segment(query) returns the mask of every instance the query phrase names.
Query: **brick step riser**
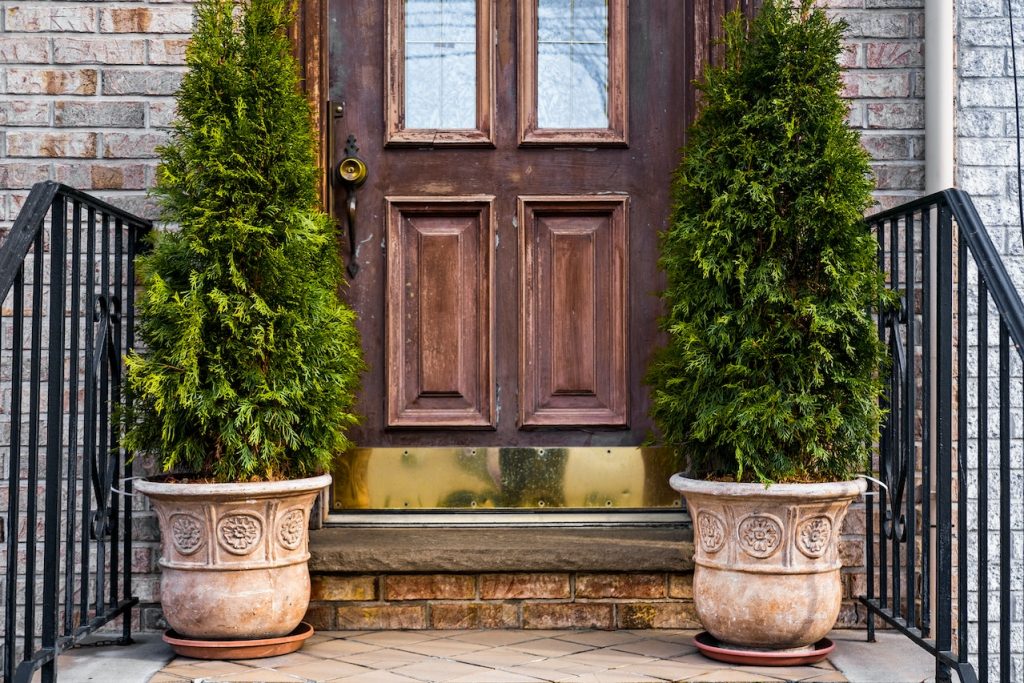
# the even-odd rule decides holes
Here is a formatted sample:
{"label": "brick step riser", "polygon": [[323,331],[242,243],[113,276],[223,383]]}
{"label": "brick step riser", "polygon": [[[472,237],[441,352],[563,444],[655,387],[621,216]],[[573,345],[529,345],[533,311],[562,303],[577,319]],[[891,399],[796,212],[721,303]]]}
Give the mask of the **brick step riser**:
{"label": "brick step riser", "polygon": [[[693,629],[701,627],[692,600],[692,573],[592,573],[588,572],[510,573],[337,573],[317,572],[312,575],[311,603],[305,619],[318,630],[495,629]],[[851,595],[853,586],[846,580],[837,628],[863,628],[866,622],[864,610]]]}
{"label": "brick step riser", "polygon": [[692,573],[601,574],[573,572],[567,573],[401,574],[314,574],[312,578],[312,601],[306,618],[315,628],[327,630],[389,629],[460,629],[471,628],[532,629],[594,628],[604,629],[691,628],[699,627],[692,601]]}

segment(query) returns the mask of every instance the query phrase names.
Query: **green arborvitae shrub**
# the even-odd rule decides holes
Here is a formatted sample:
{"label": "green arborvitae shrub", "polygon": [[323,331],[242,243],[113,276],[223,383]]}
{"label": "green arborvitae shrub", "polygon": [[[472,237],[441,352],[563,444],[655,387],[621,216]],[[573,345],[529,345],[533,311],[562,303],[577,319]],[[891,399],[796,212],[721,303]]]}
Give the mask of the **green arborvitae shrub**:
{"label": "green arborvitae shrub", "polygon": [[139,261],[144,287],[138,306],[138,327],[144,352],[128,357],[128,388],[136,400],[126,434],[127,447],[157,453],[166,471],[194,473],[223,482],[295,478],[322,473],[348,444],[345,432],[356,420],[351,411],[363,363],[353,312],[338,299],[341,282],[334,224],[320,209],[316,190],[318,178],[309,104],[298,90],[297,71],[286,32],[293,10],[288,0],[246,0],[236,7],[234,0],[201,0],[196,6],[196,27],[187,52],[188,71],[177,96],[178,115],[169,144],[162,148],[155,192],[161,201],[164,220],[180,225],[180,231],[160,234],[152,252]]}
{"label": "green arborvitae shrub", "polygon": [[668,229],[662,234],[660,264],[668,278],[663,297],[667,313],[660,324],[670,339],[649,367],[653,416],[664,440],[689,462],[691,476],[763,481],[822,481],[846,479],[864,468],[879,426],[880,369],[885,354],[868,311],[884,297],[883,279],[876,265],[876,243],[862,219],[871,202],[870,167],[857,133],[846,127],[838,62],[844,23],[831,21],[808,0],[794,7],[789,0],[768,0],[748,28],[738,12],[727,19],[724,65],[709,69],[701,86],[704,103],[674,179],[674,206]]}

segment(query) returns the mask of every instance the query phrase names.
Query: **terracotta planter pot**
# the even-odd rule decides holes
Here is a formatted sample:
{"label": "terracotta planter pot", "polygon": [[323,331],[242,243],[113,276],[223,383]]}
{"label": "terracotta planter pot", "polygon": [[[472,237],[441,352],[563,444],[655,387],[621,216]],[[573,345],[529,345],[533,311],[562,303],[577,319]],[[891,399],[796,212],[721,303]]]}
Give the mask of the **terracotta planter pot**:
{"label": "terracotta planter pot", "polygon": [[867,489],[865,480],[817,484],[779,484],[771,485],[712,482],[689,479],[677,474],[670,479],[671,487],[685,496],[694,526],[695,543],[694,604],[703,626],[719,641],[743,648],[784,649],[812,646],[832,629],[840,611],[842,590],[837,539],[849,505]]}
{"label": "terracotta planter pot", "polygon": [[134,488],[149,497],[159,518],[162,538],[161,579],[161,605],[167,622],[179,634],[194,639],[230,639],[271,638],[287,635],[297,627],[308,607],[311,586],[308,571],[308,523],[311,506],[319,491],[331,483],[329,474],[313,478],[275,482],[214,484],[190,484],[140,480]]}

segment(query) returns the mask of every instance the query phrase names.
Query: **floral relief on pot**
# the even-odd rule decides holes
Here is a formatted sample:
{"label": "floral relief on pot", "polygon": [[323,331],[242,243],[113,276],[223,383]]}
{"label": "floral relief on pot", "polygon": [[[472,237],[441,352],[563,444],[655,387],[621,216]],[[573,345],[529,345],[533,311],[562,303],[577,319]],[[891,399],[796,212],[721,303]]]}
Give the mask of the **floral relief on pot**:
{"label": "floral relief on pot", "polygon": [[237,555],[246,555],[252,552],[260,542],[262,535],[263,520],[256,514],[236,513],[222,517],[217,524],[217,533],[219,545],[228,552]]}
{"label": "floral relief on pot", "polygon": [[833,526],[831,519],[823,514],[805,520],[799,524],[797,531],[797,547],[806,557],[817,558],[822,556],[828,548]]}
{"label": "floral relief on pot", "polygon": [[757,558],[767,558],[772,556],[781,546],[783,538],[783,526],[780,520],[772,515],[764,514],[754,514],[746,517],[740,521],[737,530],[740,547],[748,554]]}
{"label": "floral relief on pot", "polygon": [[700,542],[703,550],[709,553],[714,553],[720,551],[725,544],[726,537],[725,524],[721,518],[714,514],[706,511],[701,511],[697,517]]}
{"label": "floral relief on pot", "polygon": [[300,509],[295,508],[287,511],[282,515],[278,525],[278,531],[277,535],[279,543],[285,548],[289,550],[294,550],[298,549],[305,536],[306,521],[304,512]]}
{"label": "floral relief on pot", "polygon": [[169,523],[173,543],[176,550],[183,555],[191,555],[200,549],[205,541],[202,521],[192,515],[183,513],[178,513],[170,516]]}

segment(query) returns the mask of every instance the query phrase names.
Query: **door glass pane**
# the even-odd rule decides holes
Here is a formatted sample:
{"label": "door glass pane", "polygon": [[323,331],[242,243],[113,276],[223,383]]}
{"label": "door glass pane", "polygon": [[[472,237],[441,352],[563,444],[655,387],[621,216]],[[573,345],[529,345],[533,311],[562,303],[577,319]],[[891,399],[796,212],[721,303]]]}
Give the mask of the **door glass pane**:
{"label": "door glass pane", "polygon": [[406,0],[405,11],[405,129],[473,129],[476,125],[476,0]]}
{"label": "door glass pane", "polygon": [[609,124],[608,109],[609,62],[608,39],[608,0],[538,0],[537,20],[538,26],[537,84],[538,124],[539,128],[607,128]]}

